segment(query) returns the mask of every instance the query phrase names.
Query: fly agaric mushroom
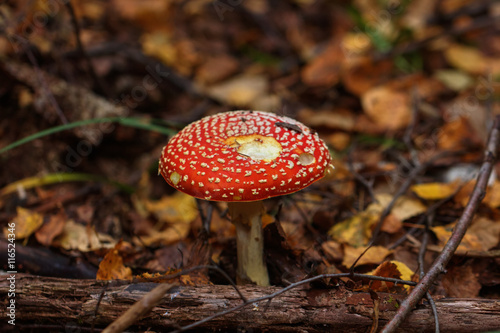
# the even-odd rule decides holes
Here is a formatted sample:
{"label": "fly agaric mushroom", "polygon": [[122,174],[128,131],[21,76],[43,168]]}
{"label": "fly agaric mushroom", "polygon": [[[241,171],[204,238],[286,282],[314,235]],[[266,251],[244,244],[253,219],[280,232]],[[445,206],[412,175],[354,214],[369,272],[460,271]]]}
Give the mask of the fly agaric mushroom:
{"label": "fly agaric mushroom", "polygon": [[206,117],[187,126],[172,138],[163,149],[159,165],[159,171],[169,185],[185,193],[200,199],[227,202],[230,216],[236,228],[237,256],[238,260],[237,273],[238,283],[252,282],[258,285],[269,285],[269,278],[263,254],[263,238],[261,216],[264,209],[262,200],[299,191],[323,177],[329,169],[331,158],[326,145],[317,134],[298,121],[271,113],[259,111],[232,111]]}

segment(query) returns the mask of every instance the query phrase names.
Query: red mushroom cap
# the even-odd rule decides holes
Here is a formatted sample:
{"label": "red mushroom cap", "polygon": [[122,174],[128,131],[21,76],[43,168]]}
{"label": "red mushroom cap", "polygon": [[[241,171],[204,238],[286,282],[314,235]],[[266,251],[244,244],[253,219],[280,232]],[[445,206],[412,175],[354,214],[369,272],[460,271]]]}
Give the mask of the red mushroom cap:
{"label": "red mushroom cap", "polygon": [[232,111],[206,117],[189,125],[173,137],[163,150],[158,169],[168,184],[185,193],[198,198],[215,201],[254,201],[287,194],[301,190],[324,176],[331,160],[327,147],[317,134],[298,121],[271,113],[258,111]]}

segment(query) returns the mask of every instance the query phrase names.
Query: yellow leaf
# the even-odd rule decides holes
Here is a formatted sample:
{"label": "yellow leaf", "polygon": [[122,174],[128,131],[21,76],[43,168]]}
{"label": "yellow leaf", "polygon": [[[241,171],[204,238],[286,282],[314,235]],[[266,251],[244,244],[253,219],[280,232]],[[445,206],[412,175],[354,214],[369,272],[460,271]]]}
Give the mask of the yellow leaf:
{"label": "yellow leaf", "polygon": [[[464,236],[457,250],[457,251],[462,252],[473,250],[479,250],[479,251],[483,250],[483,246],[477,236],[468,232]],[[432,228],[432,230],[436,235],[439,241],[439,246],[444,246],[449,239],[451,235],[456,223],[452,223],[445,226],[437,226]]]}
{"label": "yellow leaf", "polygon": [[[157,201],[143,200],[146,210],[155,215],[160,223],[151,232],[149,236],[141,237],[141,241],[148,245],[155,243],[169,244],[184,239],[188,234],[191,226],[191,222],[198,216],[198,212],[194,198],[181,192],[177,192],[171,196],[165,196]],[[163,228],[167,225],[166,229]]]}
{"label": "yellow leaf", "polygon": [[494,76],[500,74],[500,62],[498,58],[485,56],[478,48],[455,44],[448,47],[445,51],[445,56],[449,63],[455,67],[469,73],[478,75],[491,74]]}
{"label": "yellow leaf", "polygon": [[[382,262],[392,251],[382,246],[373,246],[363,255],[357,263],[356,266],[367,264],[378,264]],[[356,248],[346,245],[344,248],[344,258],[342,264],[343,265],[348,268],[352,266],[352,265],[361,254],[367,247],[362,247]]]}
{"label": "yellow leaf", "polygon": [[411,189],[421,198],[429,200],[440,200],[448,197],[454,193],[457,189],[460,183],[455,182],[447,184],[443,183],[429,183],[413,185]]}
{"label": "yellow leaf", "polygon": [[[15,222],[15,231],[16,239],[23,239],[29,236],[36,231],[41,227],[43,223],[43,219],[42,215],[25,208],[17,206],[17,215],[11,222]],[[10,233],[6,229],[5,227],[4,234]]]}
{"label": "yellow leaf", "polygon": [[[386,261],[381,264],[374,270],[366,274],[370,275],[391,278],[395,278],[408,281],[412,281],[414,273],[407,265],[401,262],[397,261]],[[375,291],[382,291],[380,292],[391,291],[398,292],[400,288],[396,287],[394,283],[382,281],[371,281],[370,288]],[[401,285],[408,291],[410,290],[410,286],[406,285]]]}
{"label": "yellow leaf", "polygon": [[[329,230],[328,234],[336,241],[356,247],[365,246],[371,238],[374,225],[379,221],[381,213],[394,197],[389,194],[382,193],[375,196],[378,202],[371,203],[364,211],[354,216],[335,225]],[[392,217],[402,221],[413,216],[420,214],[426,211],[426,207],[419,201],[405,196],[398,198],[391,212]]]}
{"label": "yellow leaf", "polygon": [[350,245],[354,247],[358,247],[366,245],[371,237],[372,233],[372,226],[376,224],[379,219],[380,215],[379,213],[374,213],[365,211],[358,214],[333,226],[328,233],[333,239],[339,242]]}
{"label": "yellow leaf", "polygon": [[[414,216],[424,213],[428,209],[418,200],[414,199],[407,196],[400,196],[396,201],[390,213],[402,221]],[[368,206],[367,210],[379,212],[379,214],[387,207],[392,200],[393,196],[389,194],[385,193],[375,195],[378,202],[373,203]]]}

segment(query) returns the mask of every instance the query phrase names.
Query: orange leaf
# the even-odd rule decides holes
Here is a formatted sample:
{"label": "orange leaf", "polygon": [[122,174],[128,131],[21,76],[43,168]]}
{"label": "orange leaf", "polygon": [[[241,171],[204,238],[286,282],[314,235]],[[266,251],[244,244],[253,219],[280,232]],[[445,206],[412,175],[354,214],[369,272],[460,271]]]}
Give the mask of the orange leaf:
{"label": "orange leaf", "polygon": [[115,247],[109,251],[99,265],[99,269],[97,273],[96,280],[106,280],[121,279],[130,280],[132,277],[132,270],[128,267],[124,266],[122,258],[119,253],[119,249],[121,245],[121,241],[115,245]]}

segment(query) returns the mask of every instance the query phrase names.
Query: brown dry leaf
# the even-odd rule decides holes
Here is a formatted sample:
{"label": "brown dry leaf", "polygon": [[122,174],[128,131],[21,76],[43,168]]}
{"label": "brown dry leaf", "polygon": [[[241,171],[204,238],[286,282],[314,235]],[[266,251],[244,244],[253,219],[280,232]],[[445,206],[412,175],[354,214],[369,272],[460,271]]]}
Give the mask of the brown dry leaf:
{"label": "brown dry leaf", "polygon": [[60,213],[50,216],[48,223],[43,224],[41,228],[37,232],[36,230],[35,236],[38,242],[43,245],[47,246],[51,246],[54,238],[58,236],[63,232],[67,217],[64,212],[60,212]]}
{"label": "brown dry leaf", "polygon": [[447,183],[431,183],[417,184],[412,186],[411,189],[418,196],[423,199],[430,200],[440,200],[448,197],[454,193],[460,185],[459,181],[446,184]]}
{"label": "brown dry leaf", "polygon": [[487,251],[498,245],[500,241],[500,222],[489,219],[488,218],[479,216],[475,218],[471,226],[468,228],[467,233],[476,237],[481,245],[483,251]]}
{"label": "brown dry leaf", "polygon": [[335,132],[326,137],[325,140],[327,144],[337,151],[342,151],[348,148],[351,142],[351,137],[349,134],[341,132]]}
{"label": "brown dry leaf", "polygon": [[400,231],[402,227],[403,223],[402,222],[397,216],[393,214],[389,214],[384,220],[381,227],[381,231],[386,232],[390,234],[396,233]]}
{"label": "brown dry leaf", "polygon": [[470,198],[470,196],[475,186],[475,180],[471,180],[461,187],[461,188],[456,194],[453,199],[454,199],[454,201],[460,204],[464,207],[468,202]]}
{"label": "brown dry leaf", "polygon": [[464,150],[468,149],[472,145],[479,144],[477,136],[473,132],[471,127],[467,120],[461,116],[456,119],[456,120],[445,123],[441,128],[440,133],[438,137],[438,148],[445,150]]}
{"label": "brown dry leaf", "polygon": [[346,89],[357,96],[361,96],[371,89],[387,81],[389,76],[392,71],[394,66],[392,61],[382,61],[374,63],[371,57],[364,58],[360,58],[355,61],[350,61],[346,66],[342,73],[342,81],[346,87]]}
{"label": "brown dry leaf", "polygon": [[78,250],[84,252],[93,251],[104,248],[112,248],[117,243],[114,239],[108,235],[95,232],[91,227],[86,227],[71,220],[68,220],[64,226],[63,232],[57,237],[53,241],[52,245],[58,247],[68,250]]}
{"label": "brown dry leaf", "polygon": [[238,61],[233,56],[222,54],[217,56],[207,59],[198,69],[196,73],[196,81],[201,84],[204,85],[216,83],[229,77],[237,72],[239,65]]}
{"label": "brown dry leaf", "polygon": [[[372,246],[360,259],[357,263],[358,266],[366,264],[378,264],[382,262],[392,251],[382,246]],[[342,265],[348,268],[352,266],[358,257],[362,254],[366,247],[359,247],[357,248],[347,245],[344,248],[344,256],[343,260]]]}
{"label": "brown dry leaf", "polygon": [[406,93],[400,92],[384,86],[379,86],[369,90],[361,96],[362,103],[364,112],[379,126],[383,127],[387,130],[397,130],[405,127],[409,124],[411,117],[411,113],[409,95]]}
{"label": "brown dry leaf", "polygon": [[[414,273],[407,265],[401,262],[397,261],[386,261],[379,265],[376,269],[369,273],[369,275],[392,278],[400,279],[408,281],[412,281]],[[395,286],[393,282],[378,281],[374,280],[370,282],[370,288],[375,291],[382,292],[392,292],[396,293],[405,290],[408,292],[410,291],[410,286],[406,285],[399,285]]]}
{"label": "brown dry leaf", "polygon": [[[156,243],[169,244],[184,239],[188,234],[191,227],[191,223],[198,215],[195,199],[188,195],[178,191],[171,196],[165,196],[157,201],[152,201],[146,200],[142,201],[146,210],[155,215],[159,222],[148,236],[141,237],[141,240],[144,244],[149,245]],[[163,229],[166,224],[167,229]]]}
{"label": "brown dry leaf", "polygon": [[442,280],[442,284],[446,291],[448,297],[465,298],[473,298],[478,297],[480,289],[482,287],[478,280],[478,274],[473,272],[472,266],[465,264],[467,265],[461,266],[452,266],[448,268],[446,273]]}
{"label": "brown dry leaf", "polygon": [[342,65],[345,58],[343,50],[342,50],[338,41],[334,41],[327,46],[326,49],[317,56],[306,66],[304,68],[301,73],[301,77],[305,84],[309,86],[318,87],[318,86],[329,87],[334,85],[339,81]]}
{"label": "brown dry leaf", "polygon": [[492,74],[493,76],[500,75],[500,59],[498,58],[485,56],[477,47],[473,47],[457,44],[452,44],[445,49],[445,56],[449,63],[455,67],[471,74],[478,75]]}
{"label": "brown dry leaf", "polygon": [[[474,250],[479,251],[484,250],[482,245],[479,239],[476,235],[467,232],[464,236],[457,250],[457,251],[464,252]],[[444,246],[448,241],[451,235],[456,223],[452,223],[444,226],[437,226],[431,228],[437,237],[439,241],[439,246]]]}
{"label": "brown dry leaf", "polygon": [[342,260],[344,256],[343,254],[342,245],[335,241],[329,240],[327,241],[326,241],[321,244],[321,248],[325,254],[325,255],[329,261],[338,261]]}
{"label": "brown dry leaf", "polygon": [[338,129],[346,131],[352,131],[355,127],[356,121],[356,117],[351,111],[346,109],[324,110],[314,110],[307,108],[303,108],[298,112],[297,119],[310,127],[314,127],[323,126],[333,129]]}
{"label": "brown dry leaf", "polygon": [[[37,213],[25,208],[19,206],[16,208],[17,212],[16,216],[11,222],[15,222],[15,231],[16,239],[23,239],[28,237],[42,226],[43,222],[43,216]],[[4,236],[8,233],[6,228],[4,228]]]}
{"label": "brown dry leaf", "polygon": [[500,207],[500,181],[496,179],[493,185],[487,187],[486,192],[486,194],[483,200],[483,203],[487,205],[491,208],[494,209]]}
{"label": "brown dry leaf", "polygon": [[[418,200],[414,199],[407,196],[400,196],[396,201],[391,212],[395,217],[402,221],[414,216],[424,213],[428,209]],[[377,203],[372,203],[366,209],[371,211],[381,213],[388,205],[392,201],[393,197],[391,194],[385,193],[381,193],[376,195]]]}
{"label": "brown dry leaf", "polygon": [[128,267],[124,266],[122,257],[119,253],[119,249],[121,245],[121,241],[116,244],[116,245],[112,250],[111,248],[100,263],[96,278],[98,280],[116,280],[114,279],[131,280],[132,278],[132,270]]}
{"label": "brown dry leaf", "polygon": [[267,79],[263,75],[247,74],[243,74],[216,85],[204,88],[205,92],[213,98],[225,104],[233,105],[242,108],[248,108],[258,110],[269,110],[276,109],[279,104],[279,99],[277,96],[268,94],[269,84]]}

